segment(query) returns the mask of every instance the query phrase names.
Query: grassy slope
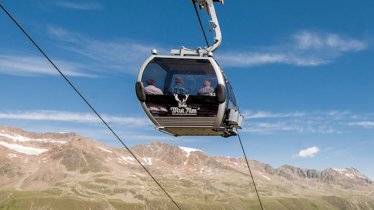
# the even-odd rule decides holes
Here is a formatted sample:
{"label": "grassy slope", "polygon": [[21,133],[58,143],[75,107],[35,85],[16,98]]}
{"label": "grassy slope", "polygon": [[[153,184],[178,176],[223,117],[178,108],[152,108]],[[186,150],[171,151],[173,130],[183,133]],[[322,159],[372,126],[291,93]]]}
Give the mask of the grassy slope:
{"label": "grassy slope", "polygon": [[[176,209],[168,200],[147,200],[142,203],[127,203],[120,200],[107,200],[100,198],[86,199],[73,196],[63,196],[59,190],[41,191],[33,191],[24,192],[12,191],[0,191],[0,209],[72,209],[70,210],[79,209],[112,209],[127,209],[131,210],[144,209],[144,205],[149,209]],[[336,210],[374,209],[374,198],[342,198],[331,196],[323,197],[299,198],[271,198],[269,197],[263,198],[263,203],[266,209],[288,210],[292,209],[299,210],[316,210],[318,209],[329,210],[327,209]],[[198,203],[196,202],[192,203],[187,200],[179,200],[178,202],[183,209],[219,210],[230,209],[260,209],[257,200],[238,200],[224,201],[219,202],[212,200],[205,202]]]}

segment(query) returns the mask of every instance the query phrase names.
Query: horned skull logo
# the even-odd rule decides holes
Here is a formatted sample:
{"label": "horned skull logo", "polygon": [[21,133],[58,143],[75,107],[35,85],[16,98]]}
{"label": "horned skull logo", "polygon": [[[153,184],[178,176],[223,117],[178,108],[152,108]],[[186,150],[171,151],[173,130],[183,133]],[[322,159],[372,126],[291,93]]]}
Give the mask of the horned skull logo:
{"label": "horned skull logo", "polygon": [[185,98],[181,100],[180,101],[179,96],[178,94],[174,94],[175,98],[175,99],[178,103],[178,107],[181,108],[186,108],[187,106],[186,102],[189,96],[189,94],[184,95],[185,97]]}

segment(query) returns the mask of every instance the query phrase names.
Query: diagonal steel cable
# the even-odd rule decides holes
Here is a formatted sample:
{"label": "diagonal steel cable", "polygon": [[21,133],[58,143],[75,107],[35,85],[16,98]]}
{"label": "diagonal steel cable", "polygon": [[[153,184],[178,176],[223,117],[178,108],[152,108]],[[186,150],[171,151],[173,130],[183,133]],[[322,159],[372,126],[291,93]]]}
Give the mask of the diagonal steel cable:
{"label": "diagonal steel cable", "polygon": [[252,171],[249,165],[248,160],[246,155],[245,150],[242,143],[240,135],[238,131],[239,130],[236,130],[237,132],[238,139],[240,143],[245,159],[250,175],[255,191],[260,205],[262,210],[264,210],[264,208],[258,192],[256,184],[253,176]]}
{"label": "diagonal steel cable", "polygon": [[0,7],[13,22],[23,33],[32,43],[38,50],[49,62],[58,72],[63,78],[70,86],[79,96],[84,102],[95,114],[101,121],[110,131],[116,138],[127,150],[148,174],[153,180],[167,196],[174,204],[179,210],[182,210],[176,202],[170,195],[162,186],[151,173],[140,161],[136,156],[131,150],[117,134],[107,123],[96,110],[80,92],[76,87],[64,74],[55,64],[49,57],[39,46],[34,40],[19,23],[8,11],[0,2]]}
{"label": "diagonal steel cable", "polygon": [[200,16],[198,12],[196,4],[194,0],[192,0],[192,3],[194,7],[195,12],[199,22],[200,27],[202,31],[205,41],[207,45],[207,47],[210,47],[209,42],[208,42],[206,34],[203,26],[202,23]]}

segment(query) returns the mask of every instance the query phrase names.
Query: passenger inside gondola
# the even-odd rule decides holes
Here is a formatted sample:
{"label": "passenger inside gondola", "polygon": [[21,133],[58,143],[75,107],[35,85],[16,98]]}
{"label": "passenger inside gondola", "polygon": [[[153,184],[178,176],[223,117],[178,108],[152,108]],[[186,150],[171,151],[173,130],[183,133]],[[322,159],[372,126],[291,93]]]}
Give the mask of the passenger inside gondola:
{"label": "passenger inside gondola", "polygon": [[176,78],[175,76],[175,86],[169,89],[169,94],[172,94],[185,95],[189,94],[189,91],[182,85],[184,85],[184,81],[182,77],[177,76]]}
{"label": "passenger inside gondola", "polygon": [[156,84],[155,80],[151,79],[150,79],[146,80],[146,82],[147,85],[144,89],[145,93],[149,95],[163,95],[163,94],[162,90],[157,87],[156,88]]}
{"label": "passenger inside gondola", "polygon": [[212,96],[216,95],[214,93],[214,89],[215,88],[211,87],[211,83],[210,80],[204,80],[203,87],[198,91],[198,95],[207,96]]}
{"label": "passenger inside gondola", "polygon": [[[156,83],[153,79],[150,79],[146,80],[146,82],[147,86],[144,88],[144,92],[148,95],[163,95],[163,94],[162,90],[157,87],[156,88]],[[148,106],[149,111],[155,114],[162,112],[167,112],[167,110],[165,106],[160,105],[152,103],[147,103],[147,108]]]}

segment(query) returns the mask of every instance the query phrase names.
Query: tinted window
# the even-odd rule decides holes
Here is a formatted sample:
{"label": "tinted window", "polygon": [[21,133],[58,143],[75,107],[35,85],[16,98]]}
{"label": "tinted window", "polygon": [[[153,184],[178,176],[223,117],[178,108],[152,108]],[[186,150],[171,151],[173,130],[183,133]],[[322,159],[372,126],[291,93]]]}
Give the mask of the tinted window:
{"label": "tinted window", "polygon": [[215,95],[215,88],[217,85],[217,78],[214,69],[208,59],[189,59],[167,58],[154,58],[146,67],[143,73],[142,80],[147,95],[146,100],[146,104],[152,115],[160,117],[175,116],[181,117],[185,116],[212,117],[216,116],[218,109],[218,105]]}
{"label": "tinted window", "polygon": [[164,88],[165,81],[167,74],[167,72],[159,65],[156,63],[152,62],[147,65],[147,66],[142,77],[142,81],[145,87],[148,85],[147,82],[150,79],[155,81],[155,86],[161,89],[162,91]]}
{"label": "tinted window", "polygon": [[228,108],[233,108],[237,107],[236,102],[236,100],[234,92],[232,87],[228,81],[226,84],[227,90],[228,106]]}
{"label": "tinted window", "polygon": [[217,84],[217,78],[214,70],[209,60],[203,59],[187,59],[155,58],[149,63],[145,69],[143,74],[142,81],[145,87],[148,85],[147,80],[151,79],[155,81],[155,86],[162,90],[163,94],[171,94],[171,89],[175,87],[176,85],[180,85],[187,90],[190,95],[199,95],[199,90],[204,87],[205,80],[208,80],[210,82],[206,82],[214,89]]}

